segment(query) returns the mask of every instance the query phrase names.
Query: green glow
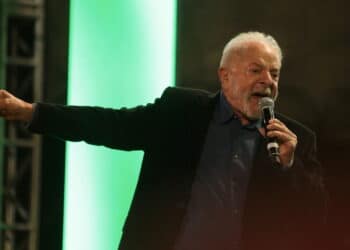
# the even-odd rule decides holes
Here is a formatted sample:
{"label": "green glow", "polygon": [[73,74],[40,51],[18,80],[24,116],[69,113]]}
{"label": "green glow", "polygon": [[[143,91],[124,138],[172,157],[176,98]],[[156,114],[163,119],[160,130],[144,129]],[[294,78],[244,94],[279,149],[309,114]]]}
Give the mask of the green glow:
{"label": "green glow", "polygon": [[[86,0],[82,2],[77,0],[70,0],[70,43],[68,103],[76,105],[93,105],[113,107],[118,108],[124,106],[129,107],[153,101],[155,97],[159,96],[166,86],[175,82],[175,60],[176,0]],[[66,162],[65,205],[64,230],[64,250],[116,250],[119,242],[123,223],[128,210],[138,175],[142,156],[142,152],[124,152],[88,145],[84,143],[67,143]]]}

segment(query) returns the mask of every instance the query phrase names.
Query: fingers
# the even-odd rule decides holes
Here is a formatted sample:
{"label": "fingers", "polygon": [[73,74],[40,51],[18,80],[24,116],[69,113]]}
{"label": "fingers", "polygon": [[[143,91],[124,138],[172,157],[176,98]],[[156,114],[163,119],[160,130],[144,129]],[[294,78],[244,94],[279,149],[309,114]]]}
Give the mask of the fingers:
{"label": "fingers", "polygon": [[296,148],[297,144],[297,136],[290,130],[286,127],[286,125],[277,119],[272,119],[267,126],[267,136],[271,138],[276,138],[277,142],[279,143],[280,159],[282,166],[291,166],[294,160],[294,152]]}
{"label": "fingers", "polygon": [[9,105],[9,101],[10,101],[9,97],[11,97],[11,94],[5,90],[1,89],[0,90],[0,110],[4,110]]}
{"label": "fingers", "polygon": [[5,117],[8,112],[8,110],[11,105],[11,101],[9,93],[5,90],[0,90],[0,115],[4,117]]}
{"label": "fingers", "polygon": [[9,97],[12,97],[12,95],[7,91],[3,89],[0,89],[0,100],[2,100]]}
{"label": "fingers", "polygon": [[272,137],[278,138],[276,139],[281,142],[292,141],[297,141],[297,136],[290,130],[280,121],[277,119],[271,119],[267,127],[268,131],[267,132],[267,136],[271,138]]}
{"label": "fingers", "polygon": [[0,116],[8,120],[30,121],[32,116],[33,110],[33,105],[22,100],[14,96],[5,90],[1,89],[0,90]]}

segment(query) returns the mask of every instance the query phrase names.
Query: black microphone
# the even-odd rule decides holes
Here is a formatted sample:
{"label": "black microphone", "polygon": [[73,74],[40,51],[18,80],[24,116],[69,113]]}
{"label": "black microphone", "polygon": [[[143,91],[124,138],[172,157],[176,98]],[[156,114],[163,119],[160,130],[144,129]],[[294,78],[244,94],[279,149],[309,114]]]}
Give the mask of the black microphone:
{"label": "black microphone", "polygon": [[[262,97],[260,101],[260,108],[262,113],[263,121],[263,125],[265,129],[265,130],[267,134],[267,127],[269,120],[275,118],[274,113],[274,100],[268,97]],[[277,142],[276,138],[272,138],[266,137],[267,139],[267,148],[269,155],[269,156],[274,164],[280,164],[280,159],[279,154],[280,156],[279,150],[279,146]]]}

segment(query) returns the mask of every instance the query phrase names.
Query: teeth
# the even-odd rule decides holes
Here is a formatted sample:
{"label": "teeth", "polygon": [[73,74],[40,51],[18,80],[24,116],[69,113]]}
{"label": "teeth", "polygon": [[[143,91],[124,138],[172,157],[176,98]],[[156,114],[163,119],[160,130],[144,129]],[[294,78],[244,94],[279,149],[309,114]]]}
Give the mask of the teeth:
{"label": "teeth", "polygon": [[267,88],[265,89],[256,90],[261,92],[256,92],[254,93],[253,91],[253,95],[255,96],[262,97],[270,97],[272,94],[272,90],[269,88]]}
{"label": "teeth", "polygon": [[258,93],[256,93],[252,95],[255,95],[253,96],[264,97],[265,97],[269,95]]}

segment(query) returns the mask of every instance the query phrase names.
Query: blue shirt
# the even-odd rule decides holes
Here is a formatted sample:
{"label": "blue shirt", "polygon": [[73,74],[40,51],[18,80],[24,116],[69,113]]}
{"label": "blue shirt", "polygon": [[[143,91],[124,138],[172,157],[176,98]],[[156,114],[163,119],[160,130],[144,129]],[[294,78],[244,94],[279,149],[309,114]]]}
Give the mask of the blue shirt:
{"label": "blue shirt", "polygon": [[249,180],[252,166],[260,136],[258,129],[261,123],[260,121],[251,122],[248,126],[242,126],[239,119],[235,116],[233,111],[223,94],[221,92],[220,101],[217,105],[212,119],[209,125],[205,142],[194,182],[192,188],[192,192],[185,217],[182,225],[182,229],[175,245],[175,250],[230,250],[239,249],[239,245],[241,232],[241,223],[247,187]]}

